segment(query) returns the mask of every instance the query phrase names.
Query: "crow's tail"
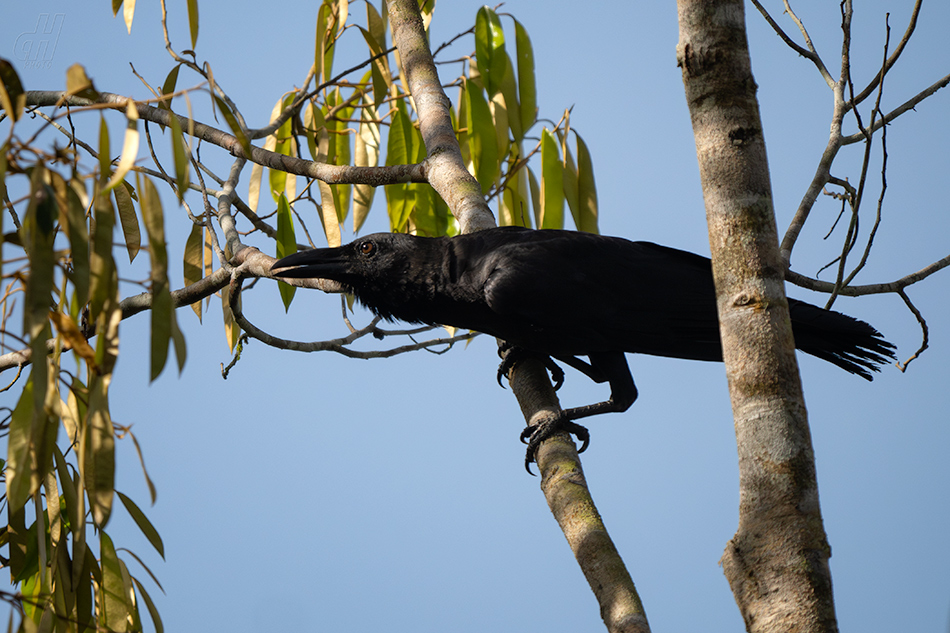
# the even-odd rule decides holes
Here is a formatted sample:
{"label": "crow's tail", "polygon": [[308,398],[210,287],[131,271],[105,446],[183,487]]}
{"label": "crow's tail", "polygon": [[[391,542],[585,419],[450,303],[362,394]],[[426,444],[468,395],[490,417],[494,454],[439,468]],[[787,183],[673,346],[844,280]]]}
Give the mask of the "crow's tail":
{"label": "crow's tail", "polygon": [[872,380],[871,372],[878,372],[880,365],[895,361],[895,346],[884,339],[880,333],[869,324],[841,313],[824,309],[789,298],[790,316],[797,349],[832,363],[853,374]]}

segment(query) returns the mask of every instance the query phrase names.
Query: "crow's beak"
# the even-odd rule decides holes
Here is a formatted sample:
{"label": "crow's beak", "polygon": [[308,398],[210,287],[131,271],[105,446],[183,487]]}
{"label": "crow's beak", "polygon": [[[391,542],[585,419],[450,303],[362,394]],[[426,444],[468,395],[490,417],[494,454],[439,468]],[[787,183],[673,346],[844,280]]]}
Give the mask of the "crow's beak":
{"label": "crow's beak", "polygon": [[338,279],[348,271],[348,260],[339,248],[321,248],[302,251],[283,258],[273,264],[271,270],[276,277],[296,278],[313,278]]}

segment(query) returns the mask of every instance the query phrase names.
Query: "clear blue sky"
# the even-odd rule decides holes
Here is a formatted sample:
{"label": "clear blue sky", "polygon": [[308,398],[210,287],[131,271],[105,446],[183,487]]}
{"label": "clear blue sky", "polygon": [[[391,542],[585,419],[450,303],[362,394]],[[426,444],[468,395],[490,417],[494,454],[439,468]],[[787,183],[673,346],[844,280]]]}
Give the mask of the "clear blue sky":
{"label": "clear blue sky", "polygon": [[[510,391],[496,387],[494,342],[484,339],[440,357],[422,353],[377,362],[277,351],[253,341],[226,382],[219,369],[230,358],[214,304],[201,327],[189,309],[179,311],[190,354],[182,377],[170,372],[148,385],[147,316],[123,322],[119,371],[112,390],[112,415],[120,424],[133,424],[160,496],[148,514],[165,539],[166,561],[161,561],[119,508],[109,528],[114,540],[142,556],[161,579],[167,596],[148,583],[169,631],[571,631],[600,629],[598,608],[538,488],[538,480],[523,474],[520,411]],[[945,271],[908,290],[930,325],[930,349],[903,374],[891,366],[870,384],[810,357],[800,360],[813,434],[840,628],[845,631],[947,631],[950,608],[950,393],[946,385],[950,343],[950,272]],[[743,625],[717,561],[737,525],[736,446],[722,365],[630,356],[641,399],[626,413],[591,420],[592,446],[582,459],[595,500],[637,584],[655,631],[738,631]],[[509,1],[503,6],[523,23],[533,39],[542,116],[554,119],[573,105],[572,123],[589,144],[596,169],[602,232],[709,253],[691,129],[675,58],[677,31],[675,3],[590,3]],[[128,63],[158,86],[173,65],[163,48],[157,3],[139,3],[131,38],[103,0],[83,5],[42,0],[6,6],[0,28],[0,56],[13,60],[27,89],[61,89],[68,65],[81,61],[100,89],[142,97],[147,94]],[[858,283],[891,281],[946,255],[950,225],[946,176],[950,162],[949,93],[939,93],[888,128],[889,168],[883,222],[874,256]],[[301,82],[312,59],[316,2],[234,3],[204,1],[197,51],[254,126],[263,125],[279,95]],[[746,12],[781,232],[789,222],[827,140],[832,96],[813,67],[782,44],[750,5]],[[888,78],[883,106],[888,110],[950,71],[950,6],[930,1],[904,58]],[[338,297],[301,291],[286,317],[273,284],[263,283],[243,298],[247,316],[271,333],[307,341],[342,335]],[[891,12],[892,42],[903,32],[912,2],[856,2],[854,76],[866,82],[880,62],[885,12]],[[908,357],[920,344],[920,328],[896,296],[841,300],[836,308],[873,323]],[[793,258],[794,268],[811,275],[841,249],[836,240],[821,241],[837,212],[836,203],[821,200]],[[35,29],[40,13],[65,14],[49,67],[29,68],[16,57],[16,38]],[[836,3],[798,7],[828,65],[835,71],[840,48]],[[437,5],[431,40],[439,44],[473,25],[479,4],[444,0]],[[132,445],[120,441],[117,487],[147,508],[147,495]],[[572,371],[560,395],[566,406],[598,401],[607,393]],[[181,0],[171,0],[177,49],[187,48]],[[172,261],[178,263],[187,225],[181,217],[170,230]],[[855,179],[861,151],[852,148],[834,172]],[[207,146],[201,156],[224,172],[229,157]],[[468,39],[443,55],[449,60],[475,49]],[[790,33],[794,28],[775,0],[767,3]],[[113,114],[113,147],[121,143],[122,117]],[[789,287],[789,295],[822,303],[823,298]],[[379,208],[368,229],[386,228]],[[0,406],[11,406],[10,392],[0,395]],[[255,236],[249,243],[273,248]],[[444,66],[449,81],[458,69]]]}

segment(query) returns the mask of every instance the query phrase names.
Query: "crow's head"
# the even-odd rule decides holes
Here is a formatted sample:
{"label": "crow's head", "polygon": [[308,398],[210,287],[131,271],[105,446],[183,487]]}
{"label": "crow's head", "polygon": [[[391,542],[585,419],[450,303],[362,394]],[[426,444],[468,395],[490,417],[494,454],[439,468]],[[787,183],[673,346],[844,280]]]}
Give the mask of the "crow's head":
{"label": "crow's head", "polygon": [[397,317],[409,320],[400,315],[399,307],[418,290],[417,285],[431,273],[427,268],[431,243],[439,240],[402,234],[380,233],[366,236],[340,247],[314,249],[300,252],[278,260],[271,268],[274,276],[288,278],[321,278],[335,280],[376,313],[387,318]]}

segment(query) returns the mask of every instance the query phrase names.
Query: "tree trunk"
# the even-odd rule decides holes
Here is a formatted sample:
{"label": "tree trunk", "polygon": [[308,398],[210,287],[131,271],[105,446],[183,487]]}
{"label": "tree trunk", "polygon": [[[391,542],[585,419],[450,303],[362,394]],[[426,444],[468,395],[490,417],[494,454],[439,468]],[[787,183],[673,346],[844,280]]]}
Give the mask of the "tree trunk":
{"label": "tree trunk", "polygon": [[830,553],[821,518],[813,453],[783,283],[784,269],[778,246],[765,148],[748,51],[742,0],[678,0],[680,36],[677,52],[695,136],[708,223],[725,364],[733,410],[738,448],[740,479],[740,524],[721,562],[749,632],[825,632],[837,630],[828,560]]}

